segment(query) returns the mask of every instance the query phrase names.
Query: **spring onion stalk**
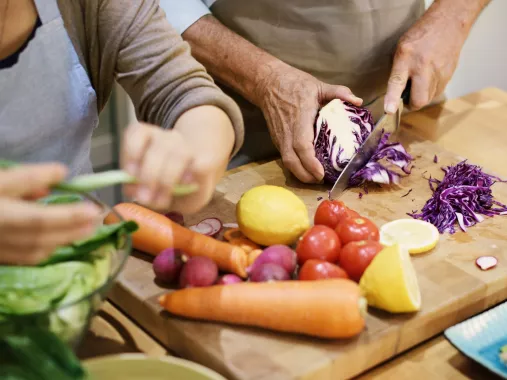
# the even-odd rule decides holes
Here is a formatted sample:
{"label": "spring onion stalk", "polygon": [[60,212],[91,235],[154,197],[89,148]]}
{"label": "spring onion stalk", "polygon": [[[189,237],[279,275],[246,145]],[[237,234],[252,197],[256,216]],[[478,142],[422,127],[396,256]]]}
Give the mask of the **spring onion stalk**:
{"label": "spring onion stalk", "polygon": [[[64,181],[52,187],[53,190],[65,192],[82,193],[89,192],[116,185],[123,184],[134,184],[138,182],[135,177],[122,170],[112,170],[99,173],[89,174],[78,176],[68,181]],[[185,196],[193,193],[198,190],[198,185],[194,184],[178,184],[173,187],[172,191],[174,196]],[[20,165],[19,163],[7,160],[0,159],[0,169],[9,169]]]}

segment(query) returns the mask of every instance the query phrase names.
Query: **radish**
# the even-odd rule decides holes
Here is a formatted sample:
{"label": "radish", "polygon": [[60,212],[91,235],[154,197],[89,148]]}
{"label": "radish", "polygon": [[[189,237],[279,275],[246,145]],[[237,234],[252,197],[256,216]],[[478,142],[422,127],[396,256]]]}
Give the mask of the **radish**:
{"label": "radish", "polygon": [[288,272],[282,267],[276,264],[272,263],[267,263],[260,265],[256,266],[251,272],[250,277],[250,281],[255,282],[280,281],[285,281],[290,280],[290,276]]}
{"label": "radish", "polygon": [[212,285],[216,282],[218,275],[218,267],[214,261],[204,256],[196,256],[190,258],[183,267],[180,275],[179,282],[180,288],[199,287],[203,287]]}
{"label": "radish", "polygon": [[181,252],[172,248],[168,248],[160,253],[153,261],[153,268],[156,278],[162,282],[170,284],[175,282],[178,278],[180,274],[181,270],[183,266],[183,260]]}
{"label": "radish", "polygon": [[191,226],[188,228],[191,230],[207,236],[211,236],[212,234],[213,229],[212,226],[207,223],[200,222],[199,224]]}
{"label": "radish", "polygon": [[197,224],[190,227],[191,230],[195,231],[208,236],[214,236],[218,234],[222,229],[222,223],[219,219],[215,218],[208,218],[203,220]]}
{"label": "radish", "polygon": [[243,282],[243,281],[239,276],[232,274],[227,274],[222,276],[217,280],[217,284],[220,285],[229,285]]}
{"label": "radish", "polygon": [[182,226],[184,226],[184,219],[183,215],[177,212],[168,212],[170,213],[166,213],[165,216],[174,222]]}
{"label": "radish", "polygon": [[482,271],[488,270],[493,268],[497,266],[498,261],[496,257],[492,256],[482,256],[476,259],[476,264]]}
{"label": "radish", "polygon": [[297,258],[296,254],[290,247],[283,245],[274,245],[267,248],[257,257],[253,263],[247,270],[247,272],[253,272],[257,266],[262,265],[267,263],[271,263],[276,264],[282,267],[288,274],[292,274],[296,268],[297,262]]}

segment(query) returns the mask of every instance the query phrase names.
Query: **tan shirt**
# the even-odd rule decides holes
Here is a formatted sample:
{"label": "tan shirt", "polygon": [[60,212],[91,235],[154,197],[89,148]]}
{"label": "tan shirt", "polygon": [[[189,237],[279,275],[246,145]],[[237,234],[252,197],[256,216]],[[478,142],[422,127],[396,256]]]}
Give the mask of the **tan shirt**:
{"label": "tan shirt", "polygon": [[202,105],[213,105],[222,109],[228,114],[234,126],[236,138],[233,155],[237,153],[243,142],[244,131],[241,113],[234,101],[223,93],[214,83],[203,67],[191,56],[189,46],[169,24],[163,11],[158,7],[158,0],[57,0],[68,33],[81,62],[86,69],[97,95],[98,111],[102,110],[110,95],[115,78],[127,92],[135,105],[136,113],[139,120],[168,128],[172,127],[181,114],[190,109]]}

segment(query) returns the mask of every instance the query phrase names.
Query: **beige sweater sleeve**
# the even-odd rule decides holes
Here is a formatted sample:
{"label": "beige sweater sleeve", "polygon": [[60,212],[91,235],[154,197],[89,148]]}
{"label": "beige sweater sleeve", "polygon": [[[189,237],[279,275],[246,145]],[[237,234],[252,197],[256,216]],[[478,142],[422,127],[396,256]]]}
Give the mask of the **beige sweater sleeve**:
{"label": "beige sweater sleeve", "polygon": [[[233,155],[237,153],[243,142],[244,132],[241,111],[234,101],[223,93],[214,83],[212,79],[206,72],[204,67],[191,56],[189,46],[169,24],[162,9],[158,5],[158,0],[99,0],[97,13],[98,17],[97,29],[101,55],[99,72],[109,72],[113,69],[117,80],[130,96],[135,106],[138,119],[150,123],[170,129],[186,110],[202,105],[213,105],[220,108],[227,113],[233,124],[236,138]],[[106,67],[114,62],[114,68]]]}

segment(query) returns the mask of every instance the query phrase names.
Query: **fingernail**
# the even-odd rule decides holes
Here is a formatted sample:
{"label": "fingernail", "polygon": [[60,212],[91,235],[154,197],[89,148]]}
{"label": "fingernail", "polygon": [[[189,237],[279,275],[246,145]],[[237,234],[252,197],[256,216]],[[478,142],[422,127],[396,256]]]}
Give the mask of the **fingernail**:
{"label": "fingernail", "polygon": [[385,103],[385,112],[389,114],[392,114],[396,112],[396,107],[395,105],[391,103],[387,103],[386,105]]}
{"label": "fingernail", "polygon": [[137,192],[137,200],[142,203],[149,203],[152,197],[152,193],[150,189],[146,187],[140,187]]}
{"label": "fingernail", "polygon": [[354,100],[356,100],[358,102],[362,103],[363,101],[363,99],[358,97],[354,95],[353,96]]}

